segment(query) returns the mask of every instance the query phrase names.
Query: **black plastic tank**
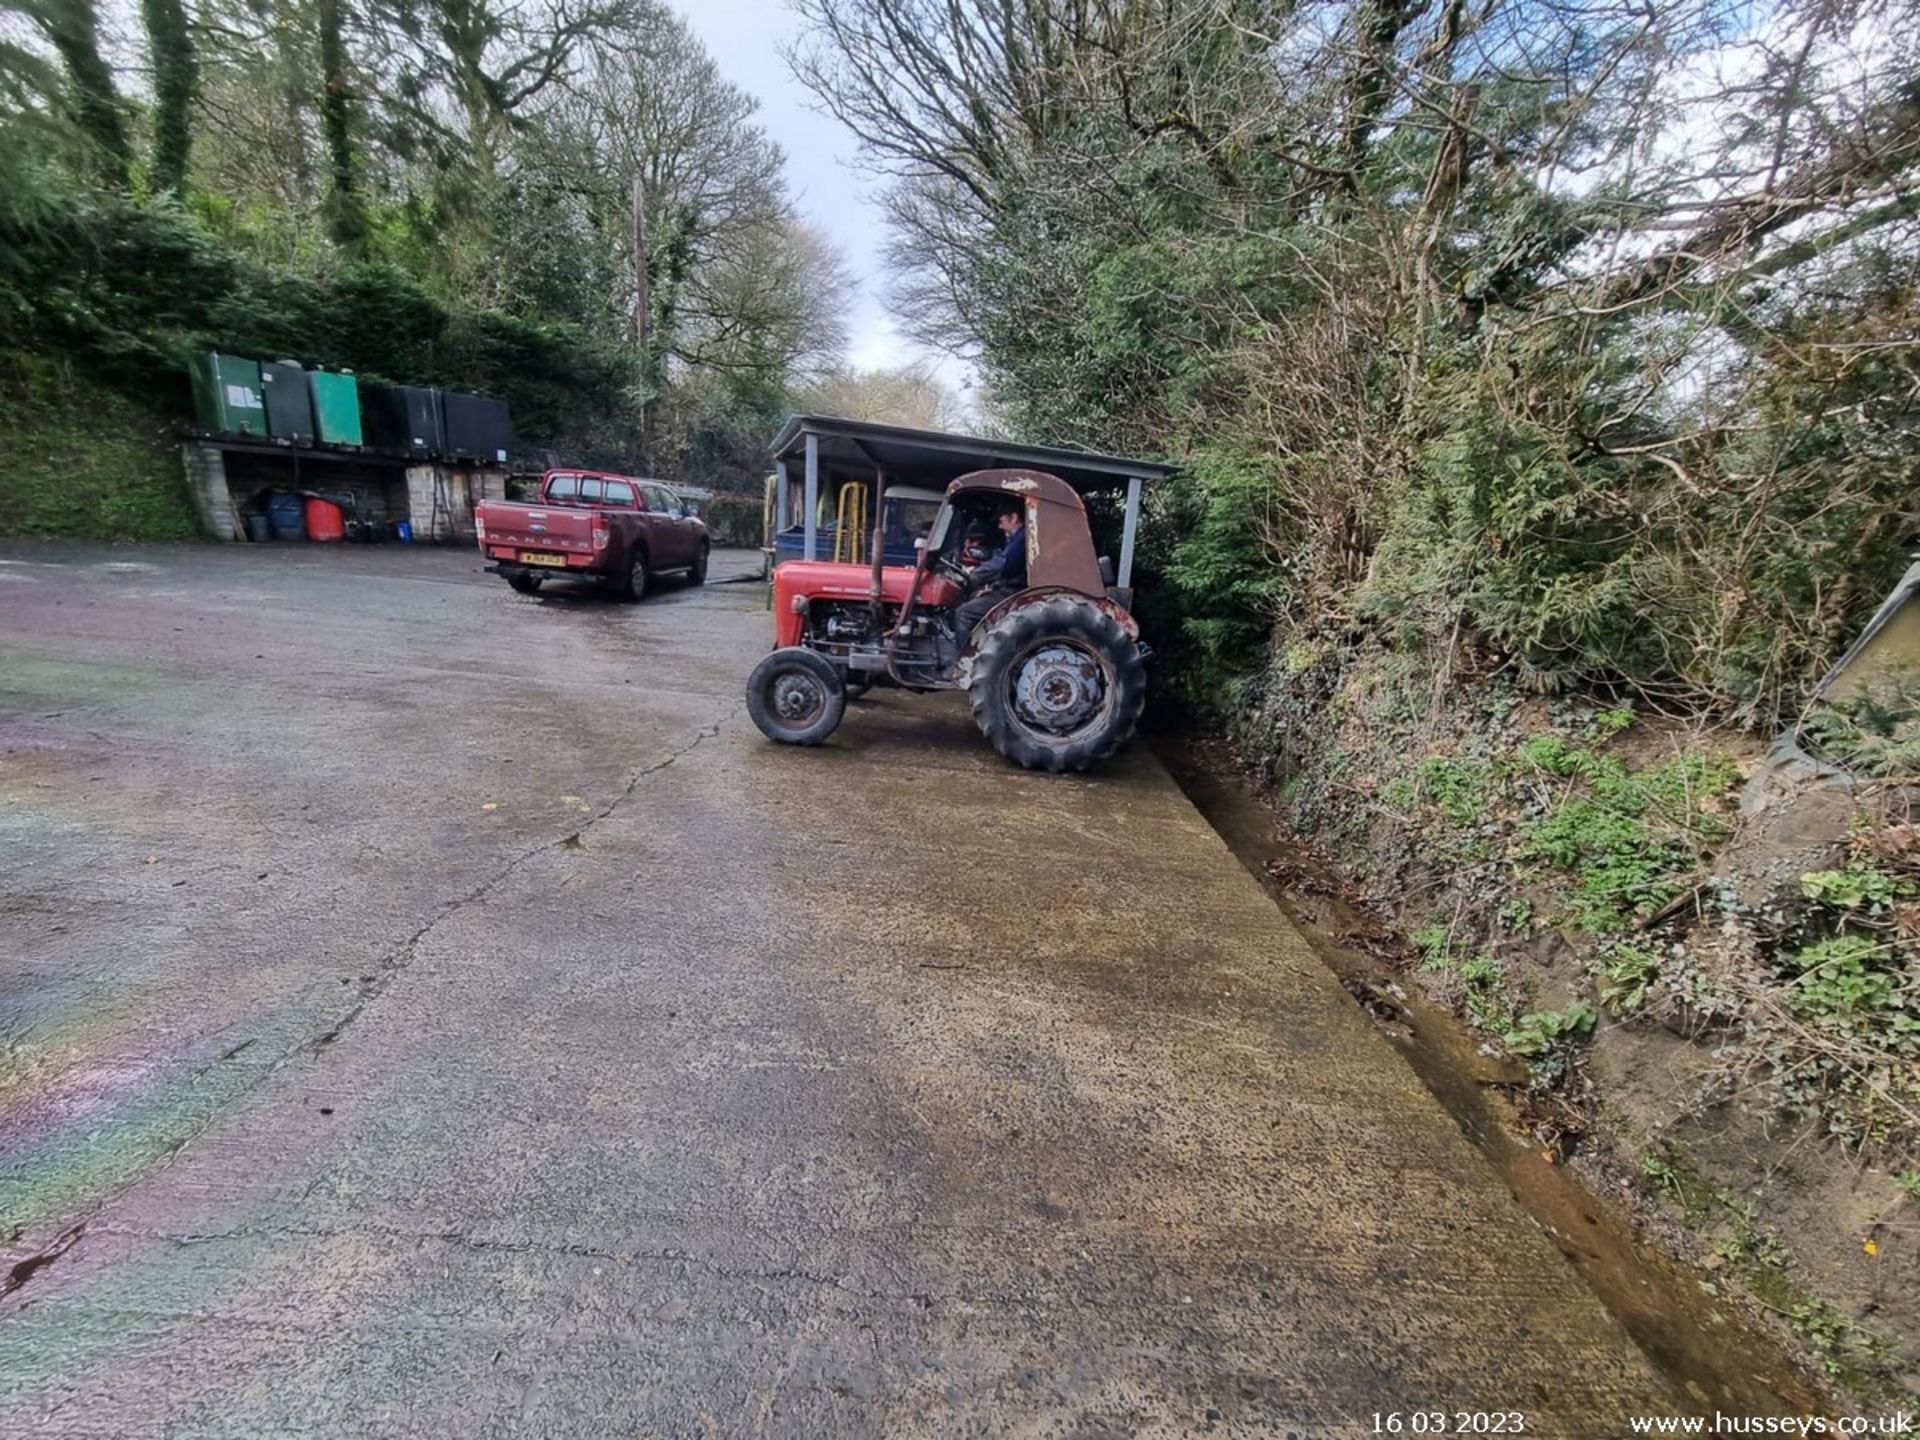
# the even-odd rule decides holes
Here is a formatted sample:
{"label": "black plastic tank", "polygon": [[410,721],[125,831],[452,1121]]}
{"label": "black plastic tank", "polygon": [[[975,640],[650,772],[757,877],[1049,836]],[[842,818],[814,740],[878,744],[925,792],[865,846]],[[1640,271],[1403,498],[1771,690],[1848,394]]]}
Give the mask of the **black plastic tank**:
{"label": "black plastic tank", "polygon": [[498,464],[505,463],[512,441],[510,414],[505,402],[483,396],[460,392],[447,391],[441,393],[446,453],[454,457]]}
{"label": "black plastic tank", "polygon": [[289,361],[261,363],[261,390],[267,422],[267,432],[270,437],[304,445],[313,444],[316,434],[311,394],[305,371],[296,363]]}
{"label": "black plastic tank", "polygon": [[362,388],[362,420],[366,443],[370,448],[398,455],[422,457],[445,454],[444,429],[439,391],[424,387],[368,387]]}

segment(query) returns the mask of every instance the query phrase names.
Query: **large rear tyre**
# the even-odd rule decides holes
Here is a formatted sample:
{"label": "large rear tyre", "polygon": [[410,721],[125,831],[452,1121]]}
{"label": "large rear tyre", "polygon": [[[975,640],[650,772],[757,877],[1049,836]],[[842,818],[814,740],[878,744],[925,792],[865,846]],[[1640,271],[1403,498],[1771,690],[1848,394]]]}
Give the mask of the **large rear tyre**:
{"label": "large rear tyre", "polygon": [[511,574],[506,577],[512,589],[518,593],[525,595],[536,595],[541,587],[544,577],[536,575]]}
{"label": "large rear tyre", "polygon": [[747,703],[750,717],[765,736],[780,743],[812,746],[820,743],[833,733],[843,718],[847,694],[838,670],[827,659],[804,647],[787,647],[774,650],[755,667],[747,684]]}
{"label": "large rear tyre", "polygon": [[980,643],[971,668],[968,689],[975,722],[1000,753],[1027,768],[1052,771],[1083,770],[1113,754],[1131,736],[1145,703],[1146,679],[1138,646],[1115,617],[1084,600],[1061,596],[1017,609],[994,625]]}
{"label": "large rear tyre", "polygon": [[631,554],[627,575],[618,587],[618,595],[621,600],[630,603],[638,602],[645,594],[651,581],[647,552],[636,545]]}
{"label": "large rear tyre", "polygon": [[710,556],[710,544],[703,540],[699,546],[693,563],[688,572],[691,583],[695,585],[704,584],[707,578]]}

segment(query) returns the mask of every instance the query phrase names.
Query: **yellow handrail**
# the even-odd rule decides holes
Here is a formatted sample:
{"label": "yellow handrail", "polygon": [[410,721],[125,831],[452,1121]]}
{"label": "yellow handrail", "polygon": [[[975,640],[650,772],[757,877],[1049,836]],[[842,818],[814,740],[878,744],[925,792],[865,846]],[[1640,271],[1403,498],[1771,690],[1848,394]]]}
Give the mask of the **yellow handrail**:
{"label": "yellow handrail", "polygon": [[835,563],[865,564],[865,548],[867,512],[867,489],[863,482],[851,481],[842,485],[838,493],[834,557]]}

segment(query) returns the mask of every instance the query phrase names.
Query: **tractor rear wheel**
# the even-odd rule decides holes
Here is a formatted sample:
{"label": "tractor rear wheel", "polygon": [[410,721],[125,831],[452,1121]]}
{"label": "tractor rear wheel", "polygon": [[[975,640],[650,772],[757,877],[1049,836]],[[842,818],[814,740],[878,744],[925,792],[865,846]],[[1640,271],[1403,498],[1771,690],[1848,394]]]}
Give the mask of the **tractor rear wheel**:
{"label": "tractor rear wheel", "polygon": [[769,739],[788,744],[815,746],[832,734],[843,718],[847,693],[836,666],[815,652],[798,646],[775,649],[754,668],[747,685],[747,706],[754,723]]}
{"label": "tractor rear wheel", "polygon": [[968,690],[975,722],[1000,753],[1029,769],[1082,770],[1115,753],[1133,732],[1145,702],[1145,669],[1137,644],[1114,616],[1085,600],[1062,596],[1016,609],[993,626],[980,643],[971,668]]}

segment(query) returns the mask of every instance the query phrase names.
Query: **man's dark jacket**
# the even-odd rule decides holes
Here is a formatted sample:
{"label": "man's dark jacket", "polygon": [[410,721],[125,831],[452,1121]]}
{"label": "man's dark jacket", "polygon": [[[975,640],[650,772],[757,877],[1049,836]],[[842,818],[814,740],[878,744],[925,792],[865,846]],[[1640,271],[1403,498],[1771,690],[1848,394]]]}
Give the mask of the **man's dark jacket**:
{"label": "man's dark jacket", "polygon": [[1007,538],[1006,543],[996,556],[977,567],[975,574],[979,589],[998,588],[1021,590],[1027,587],[1027,559],[1024,523],[1016,527]]}

